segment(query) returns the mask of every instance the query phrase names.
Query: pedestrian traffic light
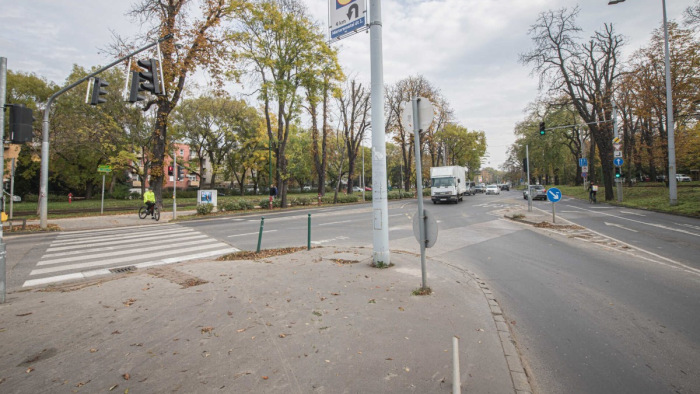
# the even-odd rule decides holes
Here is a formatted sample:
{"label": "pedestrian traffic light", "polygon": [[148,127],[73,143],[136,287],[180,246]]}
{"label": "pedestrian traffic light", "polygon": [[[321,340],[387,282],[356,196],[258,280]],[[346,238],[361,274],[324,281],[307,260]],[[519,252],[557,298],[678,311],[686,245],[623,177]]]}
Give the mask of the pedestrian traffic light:
{"label": "pedestrian traffic light", "polygon": [[540,135],[545,135],[546,133],[545,126],[545,122],[540,122],[539,126],[540,130]]}
{"label": "pedestrian traffic light", "polygon": [[177,178],[178,180],[182,180],[182,166],[178,165],[177,168]]}
{"label": "pedestrian traffic light", "polygon": [[15,104],[10,106],[10,138],[12,143],[19,144],[29,142],[31,142],[33,138],[33,113],[32,109],[24,107],[23,105]]}
{"label": "pedestrian traffic light", "polygon": [[527,171],[528,166],[528,162],[527,158],[524,158],[523,161],[523,167],[524,171]]}
{"label": "pedestrian traffic light", "polygon": [[102,88],[110,85],[109,83],[103,79],[96,77],[94,79],[91,97],[90,105],[97,105],[106,102],[106,99],[101,97],[107,94],[107,91]]}
{"label": "pedestrian traffic light", "polygon": [[134,71],[130,73],[132,74],[130,89],[130,93],[128,101],[132,103],[145,100],[145,96],[139,95],[140,92],[146,90],[141,87],[142,80],[138,71]]}
{"label": "pedestrian traffic light", "polygon": [[173,176],[173,166],[171,165],[169,166],[168,167],[168,174],[169,176]]}
{"label": "pedestrian traffic light", "polygon": [[615,167],[615,177],[616,179],[621,177],[621,168],[619,167]]}
{"label": "pedestrian traffic light", "polygon": [[146,69],[145,71],[140,71],[139,73],[141,80],[140,86],[141,90],[146,90],[156,95],[161,95],[163,94],[160,83],[158,61],[152,58],[147,60],[138,60],[137,63],[139,66]]}

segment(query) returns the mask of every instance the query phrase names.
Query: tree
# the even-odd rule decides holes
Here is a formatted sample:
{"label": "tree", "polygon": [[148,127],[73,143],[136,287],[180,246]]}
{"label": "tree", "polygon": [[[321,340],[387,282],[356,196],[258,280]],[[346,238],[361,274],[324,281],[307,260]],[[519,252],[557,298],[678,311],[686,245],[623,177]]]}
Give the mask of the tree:
{"label": "tree", "polygon": [[[164,177],[163,165],[168,141],[168,132],[169,118],[182,96],[188,76],[198,68],[210,70],[215,81],[220,82],[223,76],[222,70],[228,69],[225,56],[226,48],[227,29],[223,27],[221,22],[235,13],[240,8],[239,0],[139,0],[128,14],[147,26],[148,31],[143,38],[152,41],[157,38],[172,34],[175,38],[161,43],[162,63],[166,95],[153,97],[146,103],[146,109],[156,105],[155,125],[152,135],[151,182],[158,205],[162,208],[162,189]],[[197,6],[199,11],[192,11]]]}
{"label": "tree", "polygon": [[352,187],[354,183],[355,165],[359,150],[366,133],[370,126],[369,120],[371,104],[369,90],[355,80],[352,80],[337,98],[338,110],[340,114],[340,122],[346,148],[348,159],[348,193],[352,194]]}
{"label": "tree", "polygon": [[[449,123],[434,135],[438,145],[444,146],[446,151],[449,155],[446,159],[446,164],[451,165],[466,166],[472,174],[475,169],[479,169],[480,165],[480,160],[486,152],[487,147],[485,133],[482,131],[470,131],[465,127],[457,124]],[[440,166],[440,162],[433,166]]]}
{"label": "tree", "polygon": [[[302,82],[314,69],[319,53],[323,53],[326,46],[324,36],[320,29],[312,24],[305,8],[299,0],[263,0],[258,2],[246,4],[238,15],[241,31],[231,36],[237,44],[236,58],[252,68],[252,73],[259,83],[259,98],[264,106],[264,112],[269,140],[273,143],[277,166],[276,181],[281,199],[281,207],[287,207],[287,190],[289,177],[286,150],[292,124],[297,118],[302,102],[297,92]],[[273,110],[277,117],[277,122],[273,126],[272,119]]]}
{"label": "tree", "polygon": [[613,200],[613,155],[612,140],[613,134],[611,118],[613,95],[616,81],[621,76],[618,61],[623,40],[621,36],[615,34],[612,24],[605,24],[603,30],[595,33],[586,43],[577,42],[577,34],[582,30],[574,23],[579,11],[578,7],[570,11],[565,8],[555,11],[548,11],[541,14],[529,33],[535,46],[532,50],[520,55],[520,59],[523,64],[533,66],[532,73],[539,76],[540,89],[546,87],[551,96],[566,95],[580,116],[589,126],[592,138],[597,147],[602,166],[606,200]]}

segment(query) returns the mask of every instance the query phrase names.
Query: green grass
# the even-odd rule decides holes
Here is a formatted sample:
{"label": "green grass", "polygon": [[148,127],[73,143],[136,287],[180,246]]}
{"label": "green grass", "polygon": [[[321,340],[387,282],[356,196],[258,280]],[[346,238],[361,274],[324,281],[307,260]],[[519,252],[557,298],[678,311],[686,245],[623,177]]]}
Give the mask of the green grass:
{"label": "green grass", "polygon": [[[645,209],[668,213],[680,214],[689,216],[700,217],[700,182],[684,182],[678,183],[677,192],[677,205],[670,207],[669,194],[669,189],[662,183],[638,183],[632,186],[623,185],[622,195],[624,200],[620,203],[617,202],[617,194],[616,187],[613,189],[614,199],[610,201],[605,201],[606,203],[634,208]],[[587,201],[588,199],[588,192],[581,186],[566,186],[560,185],[556,186],[567,196],[581,199]],[[605,194],[605,187],[599,184],[599,189],[597,195],[598,202],[603,202]]]}

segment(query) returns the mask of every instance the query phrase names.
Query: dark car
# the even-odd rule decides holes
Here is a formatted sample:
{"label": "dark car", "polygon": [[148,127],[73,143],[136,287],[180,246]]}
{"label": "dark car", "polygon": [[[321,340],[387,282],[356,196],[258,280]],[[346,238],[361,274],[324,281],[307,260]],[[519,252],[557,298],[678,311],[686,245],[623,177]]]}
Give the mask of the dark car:
{"label": "dark car", "polygon": [[478,184],[477,184],[474,189],[475,193],[485,193],[486,189],[486,185],[482,183]]}
{"label": "dark car", "polygon": [[502,190],[509,191],[510,189],[510,188],[509,184],[506,183],[498,185],[501,191]]}
{"label": "dark car", "polygon": [[[532,191],[532,200],[536,200],[539,199],[543,200],[547,200],[546,188],[544,186],[540,185],[531,185],[530,188]],[[528,190],[526,189],[523,193],[523,198],[527,200],[528,198]]]}

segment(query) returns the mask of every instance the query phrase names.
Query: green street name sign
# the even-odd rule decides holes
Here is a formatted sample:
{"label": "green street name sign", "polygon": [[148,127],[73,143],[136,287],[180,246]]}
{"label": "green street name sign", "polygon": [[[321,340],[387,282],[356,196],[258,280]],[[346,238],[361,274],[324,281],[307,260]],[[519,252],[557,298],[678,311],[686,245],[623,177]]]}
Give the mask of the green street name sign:
{"label": "green street name sign", "polygon": [[102,165],[98,166],[98,172],[112,172],[112,168],[111,165]]}

